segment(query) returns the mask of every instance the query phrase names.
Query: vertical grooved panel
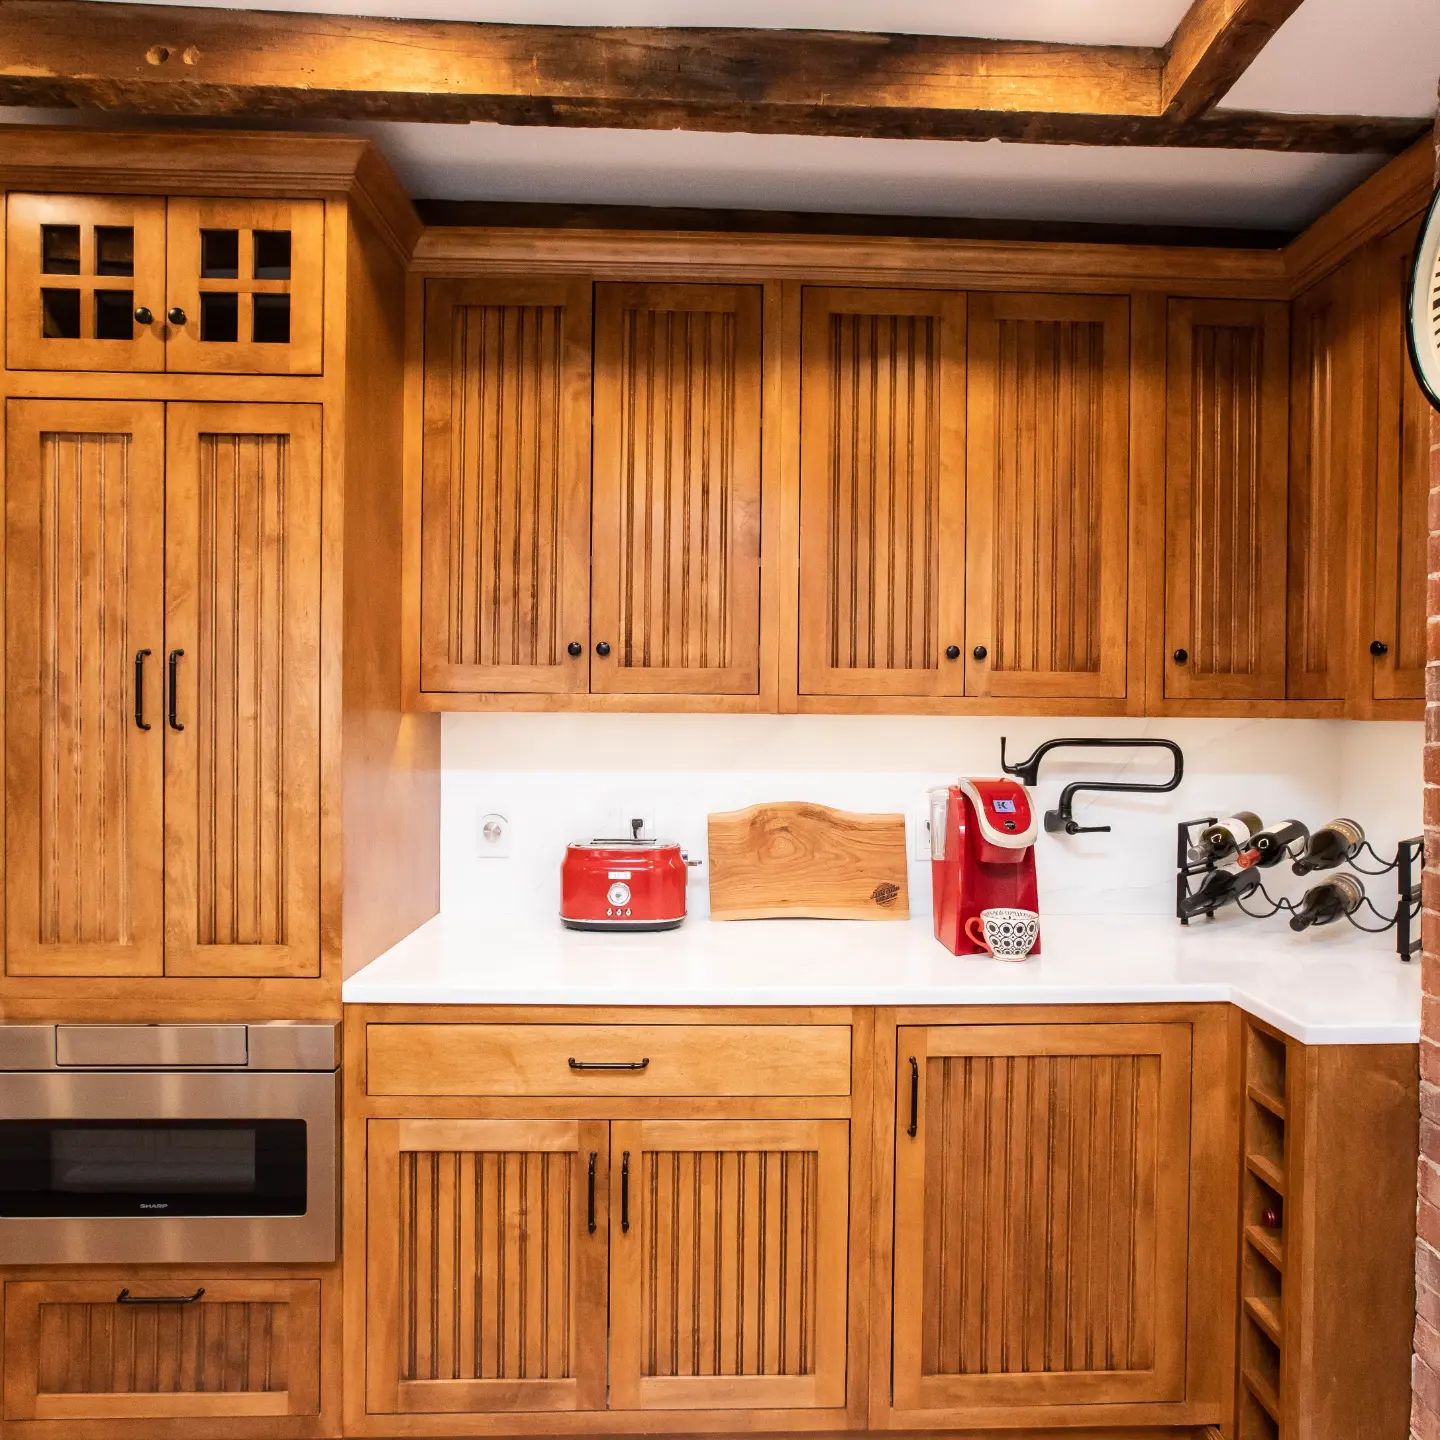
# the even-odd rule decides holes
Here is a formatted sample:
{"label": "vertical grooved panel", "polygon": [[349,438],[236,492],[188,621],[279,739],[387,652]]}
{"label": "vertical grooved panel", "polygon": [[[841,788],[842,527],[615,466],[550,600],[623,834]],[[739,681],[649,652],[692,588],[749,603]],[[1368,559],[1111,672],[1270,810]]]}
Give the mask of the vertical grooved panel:
{"label": "vertical grooved panel", "polygon": [[570,1153],[501,1151],[433,1152],[402,1151],[399,1156],[399,1372],[403,1381],[470,1380],[539,1381],[573,1378],[575,1333],[571,1244],[576,1204],[585,1200],[573,1194],[574,1157]]}
{"label": "vertical grooved panel", "polygon": [[1146,1371],[1153,1364],[1152,1301],[1143,1281],[1153,1236],[1143,1232],[1157,1191],[1155,1130],[1160,1061],[1157,1055],[981,1055],[931,1058],[926,1068],[924,1269],[922,1278],[921,1374],[934,1376]]}

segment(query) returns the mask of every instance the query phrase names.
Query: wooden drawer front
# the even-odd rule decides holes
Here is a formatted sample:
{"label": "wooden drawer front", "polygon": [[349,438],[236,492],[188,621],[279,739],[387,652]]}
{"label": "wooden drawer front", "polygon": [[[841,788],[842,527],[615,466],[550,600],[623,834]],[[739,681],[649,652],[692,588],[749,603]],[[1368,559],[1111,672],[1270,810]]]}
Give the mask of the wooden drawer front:
{"label": "wooden drawer front", "polygon": [[[367,1030],[368,1092],[373,1095],[608,1096],[789,1096],[844,1095],[850,1093],[850,1029],[845,1025],[504,1025],[442,1024],[371,1024]],[[649,1063],[638,1069],[573,1069],[571,1059],[580,1065]]]}
{"label": "wooden drawer front", "polygon": [[[189,1275],[124,1284],[123,1280],[16,1282],[5,1285],[5,1418],[9,1421],[147,1418],[278,1417],[319,1413],[320,1284],[318,1280],[236,1281]],[[127,1288],[130,1297],[185,1295],[204,1289],[200,1299],[186,1304],[127,1304],[116,1299]]]}

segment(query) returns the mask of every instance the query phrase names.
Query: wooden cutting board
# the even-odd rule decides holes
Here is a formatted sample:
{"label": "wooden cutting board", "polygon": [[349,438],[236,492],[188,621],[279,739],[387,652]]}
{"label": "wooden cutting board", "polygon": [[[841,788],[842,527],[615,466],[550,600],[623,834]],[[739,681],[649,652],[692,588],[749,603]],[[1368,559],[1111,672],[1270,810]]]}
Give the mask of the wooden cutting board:
{"label": "wooden cutting board", "polygon": [[811,918],[902,920],[909,918],[904,815],[851,813],[805,802],[781,802],[708,816],[708,869],[711,919]]}

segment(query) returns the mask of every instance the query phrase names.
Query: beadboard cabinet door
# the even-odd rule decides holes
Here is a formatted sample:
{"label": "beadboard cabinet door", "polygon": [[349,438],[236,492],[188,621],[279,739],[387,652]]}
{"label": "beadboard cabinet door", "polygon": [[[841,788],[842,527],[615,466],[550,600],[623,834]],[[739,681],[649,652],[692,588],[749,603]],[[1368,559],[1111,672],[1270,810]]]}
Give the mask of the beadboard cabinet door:
{"label": "beadboard cabinet door", "polygon": [[9,975],[136,976],[162,972],[163,729],[162,722],[164,427],[162,406],[129,402],[12,400],[7,404],[5,461],[6,970]]}
{"label": "beadboard cabinet door", "polygon": [[759,692],[761,487],[761,287],[754,286],[599,284],[595,293],[594,471],[592,542],[592,692],[603,693],[754,695]]}
{"label": "beadboard cabinet door", "polygon": [[1168,306],[1164,697],[1175,700],[1232,701],[1283,699],[1286,681],[1287,560],[1288,309],[1282,302],[1174,299]]}
{"label": "beadboard cabinet door", "polygon": [[1190,1143],[1190,1028],[1185,1023],[1109,1024],[900,1027],[896,1105],[893,1397],[897,1411],[967,1412],[969,1424],[983,1429],[998,1411],[1041,1430],[1053,1416],[1083,1405],[1175,1401],[1184,1399]]}
{"label": "beadboard cabinet door", "polygon": [[1382,239],[1376,258],[1378,296],[1378,430],[1372,634],[1360,638],[1369,653],[1371,696],[1378,701],[1418,701],[1424,699],[1426,654],[1426,561],[1432,413],[1413,374],[1406,348],[1404,315],[1408,299],[1411,262],[1418,226],[1412,223]]}
{"label": "beadboard cabinet door", "polygon": [[1119,698],[1126,694],[1128,591],[1128,470],[1129,308],[1125,298],[1026,294],[979,294],[969,297],[966,511],[966,693],[1005,698]]}
{"label": "beadboard cabinet door", "polygon": [[165,971],[167,975],[301,977],[319,974],[319,938],[321,426],[319,406],[174,403],[167,407],[167,471],[165,513],[166,653],[169,699],[165,723]]}
{"label": "beadboard cabinet door", "polygon": [[841,1120],[616,1121],[611,1128],[611,1407],[618,1410],[840,1408],[845,1405],[848,1230],[848,1122]]}
{"label": "beadboard cabinet door", "polygon": [[532,1120],[371,1120],[368,1124],[366,1409],[375,1415],[604,1410],[606,1398],[607,1124],[602,1121]]}
{"label": "beadboard cabinet door", "polygon": [[151,372],[165,370],[166,201],[160,197],[73,195],[11,193],[6,203],[7,365],[14,370],[114,371]]}
{"label": "beadboard cabinet door", "polygon": [[802,695],[958,696],[964,692],[965,516],[965,295],[948,291],[811,288],[803,292],[800,427],[799,690]]}
{"label": "beadboard cabinet door", "polygon": [[427,691],[585,693],[590,686],[591,283],[582,279],[433,281],[427,288],[421,541],[421,688]]}

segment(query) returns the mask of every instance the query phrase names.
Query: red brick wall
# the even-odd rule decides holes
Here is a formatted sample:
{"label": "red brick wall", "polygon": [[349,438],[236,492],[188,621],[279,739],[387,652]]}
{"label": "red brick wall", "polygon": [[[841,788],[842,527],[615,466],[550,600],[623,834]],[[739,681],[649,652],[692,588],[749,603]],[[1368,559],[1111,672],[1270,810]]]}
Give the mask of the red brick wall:
{"label": "red brick wall", "polygon": [[[1417,1284],[1412,1435],[1418,1440],[1440,1440],[1440,411],[1431,414],[1431,482],[1429,508],[1428,658],[1425,775],[1425,827],[1428,862],[1425,874],[1424,950],[1422,969],[1421,1100]],[[1440,171],[1440,121],[1437,117],[1437,175]]]}

